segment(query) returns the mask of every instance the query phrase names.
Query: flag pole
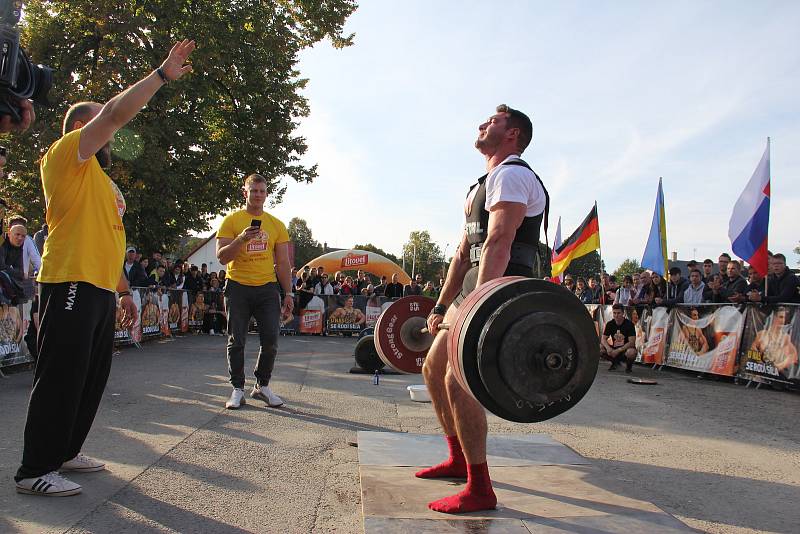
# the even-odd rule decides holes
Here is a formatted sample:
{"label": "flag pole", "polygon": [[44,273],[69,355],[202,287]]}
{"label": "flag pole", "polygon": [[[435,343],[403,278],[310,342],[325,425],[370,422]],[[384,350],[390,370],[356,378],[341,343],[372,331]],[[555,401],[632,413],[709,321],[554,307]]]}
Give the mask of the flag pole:
{"label": "flag pole", "polygon": [[598,281],[601,289],[601,293],[600,304],[605,304],[605,290],[602,286],[602,275],[603,271],[602,252],[601,242],[599,228],[599,213],[597,207],[597,201],[595,201],[595,212],[597,216],[598,230],[598,250],[600,262],[599,263],[599,279]]}
{"label": "flag pole", "polygon": [[[768,289],[769,267],[769,260],[768,258],[767,270],[764,281],[764,299],[761,303],[765,302],[768,294]],[[770,136],[767,137],[767,142],[768,158],[772,159],[771,158],[771,151]],[[767,225],[767,252],[769,255],[769,246],[768,231],[769,225]],[[769,178],[770,192],[771,196],[771,160],[770,162],[770,174]]]}

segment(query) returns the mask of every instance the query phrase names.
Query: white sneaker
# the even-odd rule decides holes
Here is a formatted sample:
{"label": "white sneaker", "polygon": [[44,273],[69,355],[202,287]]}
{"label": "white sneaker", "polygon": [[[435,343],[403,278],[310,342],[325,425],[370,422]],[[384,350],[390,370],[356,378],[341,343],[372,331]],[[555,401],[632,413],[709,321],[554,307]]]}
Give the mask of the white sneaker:
{"label": "white sneaker", "polygon": [[232,393],[228,401],[226,402],[225,407],[228,409],[238,409],[242,405],[246,404],[245,395],[243,389],[238,388],[234,388]]}
{"label": "white sneaker", "polygon": [[79,452],[76,457],[68,461],[63,463],[59,470],[62,472],[93,472],[100,471],[105,469],[105,464],[95,459],[93,459]]}
{"label": "white sneaker", "polygon": [[262,400],[262,401],[266,402],[269,407],[279,407],[285,403],[281,398],[271,391],[270,387],[262,385],[263,386],[255,385],[251,393],[251,397]]}
{"label": "white sneaker", "polygon": [[62,477],[56,470],[38,477],[22,479],[16,483],[16,492],[24,494],[59,497],[74,495],[79,493],[83,490],[80,485]]}
{"label": "white sneaker", "polygon": [[215,333],[214,329],[210,329],[209,335],[214,336],[215,334]]}

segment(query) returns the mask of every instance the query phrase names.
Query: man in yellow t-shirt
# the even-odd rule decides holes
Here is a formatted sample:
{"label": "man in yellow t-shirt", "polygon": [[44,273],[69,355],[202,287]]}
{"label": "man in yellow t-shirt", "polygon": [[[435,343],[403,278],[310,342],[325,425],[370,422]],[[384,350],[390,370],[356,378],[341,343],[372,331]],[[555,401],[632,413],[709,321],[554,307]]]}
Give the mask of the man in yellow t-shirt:
{"label": "man in yellow t-shirt", "polygon": [[228,333],[227,354],[230,380],[234,390],[226,404],[227,409],[238,409],[244,402],[244,351],[250,318],[255,318],[259,331],[260,349],[254,372],[256,381],[250,396],[264,401],[271,407],[281,406],[284,402],[268,387],[275,361],[280,326],[281,308],[278,281],[284,292],[284,308],[290,313],[293,308],[293,291],[289,258],[289,237],[285,225],[278,219],[262,210],[267,194],[267,181],[262,175],[252,174],[246,178],[244,186],[246,208],[226,215],[217,232],[216,252],[220,263],[226,265],[225,304],[228,315]]}
{"label": "man in yellow t-shirt", "polygon": [[123,328],[129,328],[137,313],[121,263],[124,259],[126,238],[122,220],[126,201],[103,169],[110,163],[110,141],[116,132],[130,121],[165,83],[179,78],[192,69],[185,62],[196,44],[187,40],[176,44],[159,68],[103,105],[91,102],[75,103],[65,114],[62,137],[53,144],[41,160],[41,171],[49,229],[38,279],[41,286],[40,305],[41,315],[38,339],[38,356],[25,427],[22,464],[14,476],[18,493],[49,496],[65,496],[81,493],[81,486],[61,476],[59,472],[90,472],[104,470],[104,463],[85,456],[80,451],[93,422],[111,367],[116,314],[115,291],[119,293]]}

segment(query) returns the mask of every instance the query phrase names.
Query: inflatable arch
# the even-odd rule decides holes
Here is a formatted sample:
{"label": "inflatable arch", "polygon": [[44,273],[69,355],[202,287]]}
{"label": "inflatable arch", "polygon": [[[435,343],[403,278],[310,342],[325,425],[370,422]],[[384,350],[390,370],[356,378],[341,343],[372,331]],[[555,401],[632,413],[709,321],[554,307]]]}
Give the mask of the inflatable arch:
{"label": "inflatable arch", "polygon": [[314,268],[322,266],[326,273],[332,274],[337,271],[348,270],[362,270],[379,277],[386,276],[389,282],[393,274],[398,274],[398,282],[406,285],[410,283],[410,277],[400,266],[383,256],[369,251],[353,249],[349,249],[327,253],[310,261],[300,269],[300,273],[307,266]]}

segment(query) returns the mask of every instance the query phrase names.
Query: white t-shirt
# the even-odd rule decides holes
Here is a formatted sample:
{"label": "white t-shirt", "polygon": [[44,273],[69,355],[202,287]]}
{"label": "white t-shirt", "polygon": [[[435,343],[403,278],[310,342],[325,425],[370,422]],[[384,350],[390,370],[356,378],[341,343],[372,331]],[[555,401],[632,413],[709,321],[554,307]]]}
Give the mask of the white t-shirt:
{"label": "white t-shirt", "polygon": [[[546,198],[542,186],[531,170],[519,165],[506,165],[500,164],[490,171],[485,181],[486,196],[485,209],[490,212],[493,206],[501,201],[525,204],[527,208],[525,216],[532,217],[543,213],[546,205]],[[505,159],[503,163],[513,160],[520,160],[519,156],[512,154]]]}

